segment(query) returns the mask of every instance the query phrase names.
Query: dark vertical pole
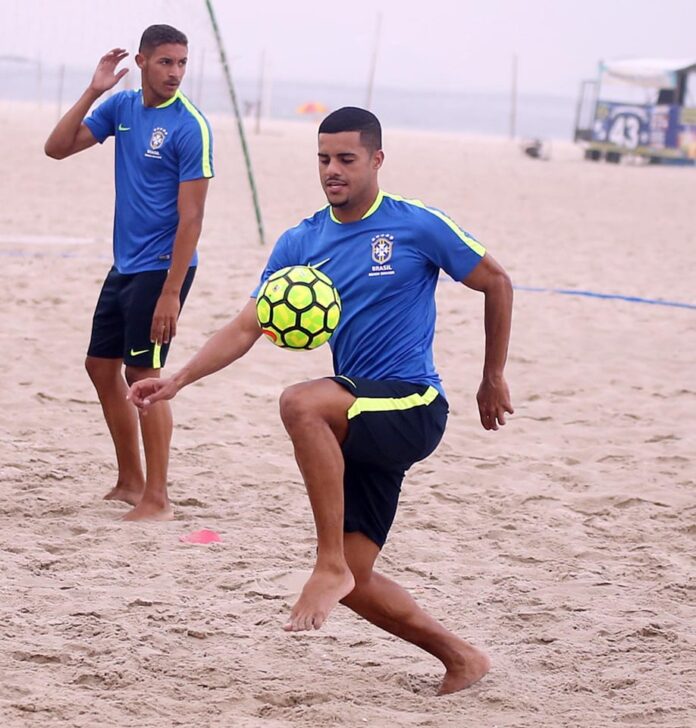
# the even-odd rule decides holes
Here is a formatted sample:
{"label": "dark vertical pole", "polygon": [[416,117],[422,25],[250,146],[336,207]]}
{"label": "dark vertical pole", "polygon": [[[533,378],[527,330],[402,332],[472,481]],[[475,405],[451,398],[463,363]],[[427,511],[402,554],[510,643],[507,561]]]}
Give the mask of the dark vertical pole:
{"label": "dark vertical pole", "polygon": [[198,69],[195,99],[198,106],[203,106],[203,88],[204,80],[205,52],[202,48],[199,55]]}
{"label": "dark vertical pole", "polygon": [[375,75],[379,48],[381,29],[382,14],[381,12],[377,14],[377,19],[375,35],[370,67],[369,74],[367,91],[366,106],[368,110],[371,108]]}
{"label": "dark vertical pole", "polygon": [[513,54],[512,61],[511,93],[510,108],[509,135],[511,140],[514,140],[516,136],[517,110],[517,87],[518,61],[517,54]]}
{"label": "dark vertical pole", "polygon": [[265,83],[265,51],[262,51],[260,59],[259,79],[258,80],[257,98],[255,112],[255,132],[257,135],[260,131],[261,116]]}
{"label": "dark vertical pole", "polygon": [[264,235],[262,218],[248,149],[242,121],[227,58],[211,0],[205,0],[218,47],[221,63],[227,83],[228,90],[236,118],[240,140],[245,160],[247,174],[251,190],[256,217],[260,243],[264,245]]}
{"label": "dark vertical pole", "polygon": [[38,103],[40,109],[43,105],[43,69],[41,57],[39,57],[37,63],[37,87]]}
{"label": "dark vertical pole", "polygon": [[58,72],[58,83],[57,106],[58,114],[57,118],[60,119],[62,114],[62,104],[64,83],[65,71],[65,64],[60,64]]}

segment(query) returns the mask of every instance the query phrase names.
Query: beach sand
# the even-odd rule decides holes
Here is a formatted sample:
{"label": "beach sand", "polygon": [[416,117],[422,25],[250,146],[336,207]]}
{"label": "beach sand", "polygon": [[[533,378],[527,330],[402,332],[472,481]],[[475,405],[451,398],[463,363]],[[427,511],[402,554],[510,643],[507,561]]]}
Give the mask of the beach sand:
{"label": "beach sand", "polygon": [[[685,728],[696,723],[693,553],[695,528],[696,309],[560,294],[536,289],[576,289],[696,304],[695,169],[590,164],[568,143],[555,143],[550,162],[531,160],[505,140],[387,130],[383,189],[440,207],[478,237],[505,266],[518,286],[507,375],[516,413],[499,433],[481,429],[475,403],[483,350],[483,296],[444,279],[439,287],[436,359],[452,407],[448,429],[438,451],[408,474],[394,528],[378,564],[449,628],[490,652],[494,668],[480,684],[452,696],[433,697],[443,673],[437,660],[367,624],[340,606],[317,633],[288,635],[280,628],[313,561],[315,543],[309,505],[278,415],[277,399],[285,385],[330,373],[329,347],[309,353],[285,352],[261,340],[245,359],[177,396],[170,477],[176,520],[163,524],[120,523],[126,505],[100,500],[115,481],[113,448],[83,364],[94,303],[111,259],[112,153],[110,144],[59,163],[44,157],[42,147],[56,114],[4,104],[0,109],[3,137],[0,217],[2,382],[0,386],[0,547],[3,553],[0,586],[0,726],[310,726],[412,726],[493,728],[647,726]],[[173,371],[245,303],[276,236],[324,204],[315,169],[315,129],[309,124],[267,123],[249,138],[268,241],[260,247],[236,129],[230,119],[214,118],[217,178],[211,183],[198,272],[166,370]],[[182,544],[179,536],[204,527],[218,531],[222,542],[206,546]]]}

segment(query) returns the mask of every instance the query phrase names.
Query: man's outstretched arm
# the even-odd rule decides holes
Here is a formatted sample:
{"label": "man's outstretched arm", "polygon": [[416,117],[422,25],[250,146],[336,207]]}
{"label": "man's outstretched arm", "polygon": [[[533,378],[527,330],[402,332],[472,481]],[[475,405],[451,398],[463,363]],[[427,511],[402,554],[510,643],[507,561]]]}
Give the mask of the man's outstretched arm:
{"label": "man's outstretched arm", "polygon": [[513,293],[511,281],[504,270],[487,252],[480,263],[462,282],[468,287],[483,292],[485,297],[484,321],[485,331],[485,355],[482,381],[477,394],[477,399],[482,426],[488,430],[497,430],[499,425],[505,425],[505,413],[513,414],[509,390],[504,377],[504,369],[507,357],[511,326]]}
{"label": "man's outstretched arm", "polygon": [[94,102],[106,91],[116,85],[129,70],[124,68],[115,73],[116,66],[129,54],[123,49],[117,48],[111,50],[101,58],[89,86],[78,100],[66,113],[60,120],[49,136],[43,148],[47,156],[57,159],[63,159],[94,145],[97,141],[89,128],[82,122]]}
{"label": "man's outstretched arm", "polygon": [[146,379],[136,382],[131,386],[128,397],[136,407],[143,410],[158,401],[173,398],[181,388],[215,372],[227,366],[247,353],[262,333],[256,318],[256,300],[251,298],[238,315],[229,323],[212,336],[187,364],[170,378],[163,379],[157,378]]}

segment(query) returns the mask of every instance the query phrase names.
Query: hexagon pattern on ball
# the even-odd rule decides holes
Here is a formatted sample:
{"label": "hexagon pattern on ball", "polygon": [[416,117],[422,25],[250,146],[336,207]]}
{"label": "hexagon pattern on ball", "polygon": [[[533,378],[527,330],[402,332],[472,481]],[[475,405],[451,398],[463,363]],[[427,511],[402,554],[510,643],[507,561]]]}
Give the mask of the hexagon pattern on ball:
{"label": "hexagon pattern on ball", "polygon": [[257,319],[264,335],[277,346],[295,350],[313,349],[327,342],[339,324],[341,312],[341,303],[339,294],[329,277],[318,269],[307,266],[290,266],[277,271],[268,278],[259,291],[256,303]]}

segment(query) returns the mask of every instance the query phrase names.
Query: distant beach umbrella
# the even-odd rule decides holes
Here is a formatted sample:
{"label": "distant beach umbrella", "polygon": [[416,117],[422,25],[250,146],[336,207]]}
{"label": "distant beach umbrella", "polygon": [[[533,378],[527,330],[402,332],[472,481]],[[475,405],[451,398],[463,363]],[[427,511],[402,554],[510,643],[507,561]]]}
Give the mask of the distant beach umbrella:
{"label": "distant beach umbrella", "polygon": [[302,104],[296,108],[296,113],[304,115],[321,114],[325,113],[329,110],[323,103],[314,101],[312,102],[307,102]]}

